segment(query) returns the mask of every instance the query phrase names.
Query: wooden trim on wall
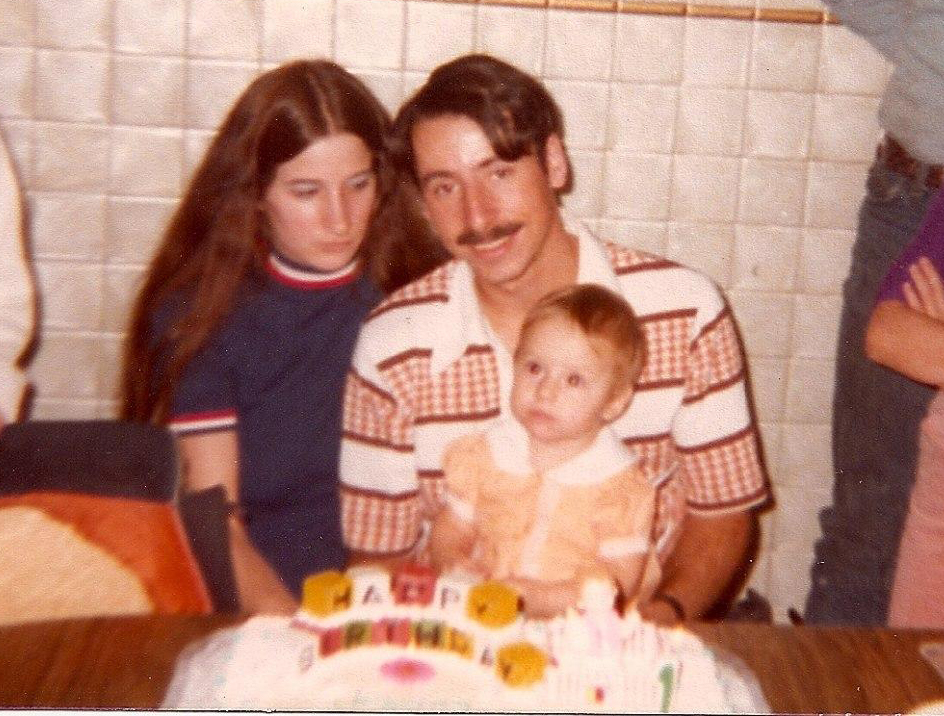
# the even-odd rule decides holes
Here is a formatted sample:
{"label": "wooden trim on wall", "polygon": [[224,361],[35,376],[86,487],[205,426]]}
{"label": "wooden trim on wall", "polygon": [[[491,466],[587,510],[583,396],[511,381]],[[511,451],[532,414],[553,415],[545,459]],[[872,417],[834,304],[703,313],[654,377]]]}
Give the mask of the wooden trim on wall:
{"label": "wooden trim on wall", "polygon": [[424,0],[442,2],[531,8],[597,12],[613,12],[623,14],[637,14],[769,22],[803,24],[838,24],[837,18],[826,11],[797,8],[774,8],[713,4],[704,4],[658,0],[448,0]]}

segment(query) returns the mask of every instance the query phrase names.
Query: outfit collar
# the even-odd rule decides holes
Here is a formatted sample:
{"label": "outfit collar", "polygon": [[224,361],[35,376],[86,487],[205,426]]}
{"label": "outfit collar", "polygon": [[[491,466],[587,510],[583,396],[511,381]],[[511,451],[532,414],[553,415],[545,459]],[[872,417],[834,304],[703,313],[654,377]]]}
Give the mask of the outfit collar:
{"label": "outfit collar", "polygon": [[268,257],[266,263],[266,269],[270,276],[280,283],[293,288],[304,290],[315,290],[333,288],[352,282],[358,277],[361,271],[360,261],[356,258],[343,268],[333,272],[321,272],[293,261],[272,251]]}
{"label": "outfit collar", "polygon": [[[563,485],[590,485],[602,482],[616,473],[632,467],[638,460],[638,456],[623,444],[609,427],[605,426],[600,430],[593,443],[584,451],[546,472],[543,477]],[[498,468],[506,472],[519,475],[526,475],[534,472],[530,464],[528,435],[523,426],[509,414],[495,421],[485,432],[485,437],[491,452],[492,458]]]}
{"label": "outfit collar", "polygon": [[474,277],[471,269],[465,261],[454,261],[449,265],[450,273],[448,277],[447,300],[444,306],[445,319],[428,328],[436,334],[430,343],[434,346],[431,358],[431,370],[433,374],[438,374],[463,355],[469,346],[493,345],[484,316],[479,308],[478,300],[474,286]]}
{"label": "outfit collar", "polygon": [[[434,374],[439,373],[463,355],[470,346],[490,345],[497,350],[494,334],[487,325],[486,320],[480,309],[474,285],[474,276],[468,264],[462,261],[453,261],[449,267],[448,286],[444,320],[429,328],[436,334],[430,342],[434,347],[431,362],[431,369]],[[565,218],[565,228],[578,239],[578,284],[596,283],[619,294],[620,287],[603,245],[582,223],[569,221]]]}

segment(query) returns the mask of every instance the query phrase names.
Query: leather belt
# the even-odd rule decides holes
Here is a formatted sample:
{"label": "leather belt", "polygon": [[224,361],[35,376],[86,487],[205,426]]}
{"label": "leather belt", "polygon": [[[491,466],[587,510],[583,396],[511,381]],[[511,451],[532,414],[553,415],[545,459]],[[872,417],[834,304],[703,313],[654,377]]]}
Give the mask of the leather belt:
{"label": "leather belt", "polygon": [[934,189],[940,188],[944,182],[944,167],[940,164],[929,164],[915,158],[896,140],[891,136],[886,134],[877,151],[877,156],[887,168],[914,180],[919,181],[929,188]]}

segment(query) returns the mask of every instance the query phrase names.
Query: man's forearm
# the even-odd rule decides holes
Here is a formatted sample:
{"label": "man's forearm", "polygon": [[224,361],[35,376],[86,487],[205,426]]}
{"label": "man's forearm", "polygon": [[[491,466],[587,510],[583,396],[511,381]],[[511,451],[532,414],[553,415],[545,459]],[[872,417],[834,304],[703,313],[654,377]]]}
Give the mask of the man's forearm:
{"label": "man's forearm", "polygon": [[743,564],[756,524],[756,518],[753,512],[745,511],[710,517],[689,514],[686,518],[679,541],[663,568],[663,579],[656,593],[665,593],[677,601],[684,610],[686,618],[695,619],[702,617],[717,601],[729,585]]}

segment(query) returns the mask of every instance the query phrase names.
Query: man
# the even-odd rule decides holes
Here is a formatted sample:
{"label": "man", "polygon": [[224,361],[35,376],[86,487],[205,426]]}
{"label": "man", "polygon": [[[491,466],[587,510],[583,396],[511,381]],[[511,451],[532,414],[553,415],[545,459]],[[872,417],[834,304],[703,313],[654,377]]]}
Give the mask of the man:
{"label": "man", "polygon": [[641,609],[648,618],[665,623],[702,616],[718,599],[743,561],[755,522],[751,509],[767,501],[768,492],[758,455],[756,434],[746,402],[742,358],[731,313],[707,278],[659,258],[601,243],[564,225],[557,199],[570,178],[560,113],[544,87],[531,77],[496,59],[474,54],[447,63],[402,107],[394,126],[401,166],[416,180],[425,213],[433,229],[455,260],[392,295],[371,314],[360,335],[347,388],[341,462],[342,523],[354,559],[397,560],[421,548],[424,518],[436,509],[442,484],[441,453],[454,438],[480,429],[508,408],[513,352],[525,312],[547,292],[575,283],[598,283],[625,296],[645,327],[649,356],[632,407],[613,426],[627,445],[636,449],[660,487],[655,543],[664,561],[660,591]]}

